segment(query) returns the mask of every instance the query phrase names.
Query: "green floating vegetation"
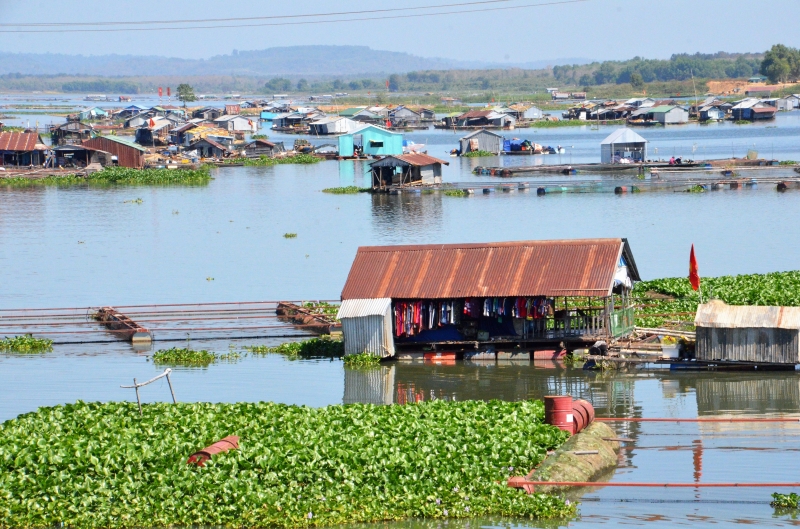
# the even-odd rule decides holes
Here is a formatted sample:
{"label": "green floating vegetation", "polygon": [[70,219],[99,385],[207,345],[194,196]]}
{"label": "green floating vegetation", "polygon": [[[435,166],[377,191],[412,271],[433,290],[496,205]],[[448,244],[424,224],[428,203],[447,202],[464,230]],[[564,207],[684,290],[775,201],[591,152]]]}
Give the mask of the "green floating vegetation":
{"label": "green floating vegetation", "polygon": [[24,354],[38,354],[52,351],[53,340],[42,338],[36,338],[31,335],[24,335],[22,336],[6,337],[0,340],[0,352]]}
{"label": "green floating vegetation", "polygon": [[461,156],[465,157],[470,158],[480,157],[495,156],[495,154],[491,152],[482,150],[474,150],[476,151],[471,151],[466,153]]}
{"label": "green floating vegetation", "polygon": [[290,359],[309,358],[339,358],[344,356],[344,345],[342,341],[324,337],[320,338],[314,338],[304,341],[290,342],[275,346],[258,345],[256,346],[245,346],[244,349],[254,354],[260,355],[273,354],[282,354]]}
{"label": "green floating vegetation", "polygon": [[442,192],[445,196],[458,197],[465,197],[469,196],[469,194],[467,190],[459,189],[448,189]]}
{"label": "green floating vegetation", "polygon": [[204,166],[199,169],[177,169],[155,168],[138,169],[121,167],[108,167],[84,177],[73,174],[53,175],[38,179],[32,179],[21,177],[1,178],[0,184],[10,186],[61,186],[82,184],[97,185],[110,185],[114,184],[127,185],[206,185],[212,180],[208,166]]}
{"label": "green floating vegetation", "polygon": [[773,500],[770,504],[772,507],[780,509],[797,509],[800,498],[799,494],[793,493],[788,494],[773,493],[772,496]]}
{"label": "green floating vegetation", "polygon": [[[800,271],[789,271],[764,274],[712,277],[701,277],[701,285],[704,299],[708,299],[710,295],[731,305],[790,306],[800,306]],[[684,320],[692,323],[699,301],[699,294],[691,288],[688,278],[664,278],[637,283],[633,292],[636,303],[640,306],[636,310],[636,325],[653,328],[661,326],[668,321]]]}
{"label": "green floating vegetation", "polygon": [[687,189],[686,192],[693,193],[703,193],[705,192],[705,188],[701,185],[694,185]]}
{"label": "green floating vegetation", "polygon": [[348,355],[344,356],[344,364],[347,366],[357,368],[380,366],[380,359],[378,356],[365,352],[361,352],[363,353]]}
{"label": "green floating vegetation", "polygon": [[268,135],[264,134],[254,134],[250,136],[251,140],[255,140],[264,139],[264,140],[268,139]]}
{"label": "green floating vegetation", "polygon": [[348,186],[344,187],[340,187],[326,188],[322,190],[323,193],[338,194],[354,194],[371,192],[373,190],[370,188],[363,188],[355,186]]}
{"label": "green floating vegetation", "polygon": [[317,313],[331,316],[335,316],[338,312],[340,305],[322,301],[318,301],[316,302],[308,302],[302,303],[302,307],[310,310]]}
{"label": "green floating vegetation", "polygon": [[[77,403],[39,409],[0,424],[0,527],[157,528],[179,526],[278,528],[310,527],[419,518],[449,519],[496,515],[535,519],[564,519],[575,515],[575,506],[558,497],[506,487],[508,475],[524,476],[567,439],[568,434],[543,423],[543,402],[451,401],[438,400],[402,406],[340,405],[317,408],[269,403],[216,403],[144,404],[141,418],[135,403]],[[202,467],[186,464],[189,455],[229,435],[240,436],[239,449],[215,455]]]}
{"label": "green floating vegetation", "polygon": [[195,185],[207,184],[211,179],[209,167],[203,167],[199,169],[177,169],[155,168],[139,169],[119,167],[108,167],[100,171],[90,174],[86,179],[91,183],[125,184],[130,185],[168,185],[172,184]]}
{"label": "green floating vegetation", "polygon": [[194,350],[187,348],[180,348],[174,347],[170,349],[156,351],[153,355],[153,362],[158,365],[168,365],[191,366],[206,367],[218,359],[218,355],[212,352],[205,350]]}
{"label": "green floating vegetation", "polygon": [[798,164],[798,162],[793,160],[783,160],[785,161],[780,161],[779,164],[781,166],[793,166]]}
{"label": "green floating vegetation", "polygon": [[283,234],[283,237],[287,239],[297,238],[297,233],[294,233],[288,232]]}
{"label": "green floating vegetation", "polygon": [[735,123],[733,124],[740,125],[748,125],[752,123],[750,120],[737,120],[733,122]]}
{"label": "green floating vegetation", "polygon": [[283,164],[314,164],[320,162],[322,159],[309,154],[302,153],[291,156],[271,158],[263,155],[257,158],[234,158],[226,159],[224,164],[229,164],[249,166],[271,166]]}

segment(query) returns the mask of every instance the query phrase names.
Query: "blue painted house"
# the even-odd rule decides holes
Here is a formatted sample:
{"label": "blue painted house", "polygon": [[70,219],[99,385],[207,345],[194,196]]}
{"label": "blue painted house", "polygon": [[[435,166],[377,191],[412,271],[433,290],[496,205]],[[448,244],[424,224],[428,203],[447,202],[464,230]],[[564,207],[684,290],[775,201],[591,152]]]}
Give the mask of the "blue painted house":
{"label": "blue painted house", "polygon": [[357,149],[363,155],[381,156],[398,155],[403,154],[403,134],[390,131],[374,125],[366,125],[351,132],[338,137],[339,155],[343,157],[352,157]]}

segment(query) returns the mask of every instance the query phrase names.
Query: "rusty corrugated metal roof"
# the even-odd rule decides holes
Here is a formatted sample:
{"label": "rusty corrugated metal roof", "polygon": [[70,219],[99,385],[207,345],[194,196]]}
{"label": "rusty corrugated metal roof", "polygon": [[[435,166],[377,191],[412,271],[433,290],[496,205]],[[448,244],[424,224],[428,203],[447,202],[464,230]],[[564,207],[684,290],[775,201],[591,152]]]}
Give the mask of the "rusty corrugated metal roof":
{"label": "rusty corrugated metal roof", "polygon": [[406,153],[408,154],[398,155],[395,157],[415,166],[425,166],[438,163],[446,165],[450,163],[423,153]]}
{"label": "rusty corrugated metal roof", "polygon": [[706,304],[699,305],[696,314],[695,325],[699,327],[738,328],[767,328],[790,329],[800,329],[800,307],[758,306],[730,306],[719,300],[713,300]]}
{"label": "rusty corrugated metal roof", "polygon": [[39,135],[36,133],[14,132],[0,132],[0,151],[9,151],[26,152],[35,150]]}
{"label": "rusty corrugated metal roof", "polygon": [[473,110],[462,114],[457,117],[463,119],[472,119],[477,118],[486,117],[494,111],[491,110]]}
{"label": "rusty corrugated metal roof", "polygon": [[358,251],[342,293],[342,299],[392,298],[397,299],[439,299],[473,297],[541,296],[605,296],[610,292],[621,255],[625,255],[631,279],[639,280],[638,272],[625,239],[585,239],[579,240],[530,241],[490,243],[361,247]]}

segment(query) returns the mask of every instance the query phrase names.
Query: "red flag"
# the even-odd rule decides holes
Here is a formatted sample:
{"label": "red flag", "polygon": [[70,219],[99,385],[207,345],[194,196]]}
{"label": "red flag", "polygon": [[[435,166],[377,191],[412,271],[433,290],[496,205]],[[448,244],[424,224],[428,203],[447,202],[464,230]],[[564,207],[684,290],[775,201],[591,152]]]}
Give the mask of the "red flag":
{"label": "red flag", "polygon": [[149,127],[152,128],[155,126],[155,123],[153,119],[151,118],[149,121]]}
{"label": "red flag", "polygon": [[389,82],[390,81],[386,80],[386,87],[388,90],[389,86]]}
{"label": "red flag", "polygon": [[158,87],[158,93],[159,97],[162,97],[162,87]]}
{"label": "red flag", "polygon": [[167,87],[167,93],[168,97],[171,97],[171,88],[169,87]]}
{"label": "red flag", "polygon": [[697,291],[700,286],[700,278],[696,259],[693,244],[692,245],[690,253],[689,274],[689,280],[693,289],[693,290]]}

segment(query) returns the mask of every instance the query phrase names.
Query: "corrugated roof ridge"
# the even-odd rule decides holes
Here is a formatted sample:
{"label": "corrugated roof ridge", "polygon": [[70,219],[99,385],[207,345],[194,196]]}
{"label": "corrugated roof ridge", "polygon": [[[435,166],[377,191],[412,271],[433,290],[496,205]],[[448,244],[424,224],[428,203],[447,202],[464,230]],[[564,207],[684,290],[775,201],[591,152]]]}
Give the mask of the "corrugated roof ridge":
{"label": "corrugated roof ridge", "polygon": [[498,247],[515,247],[553,245],[559,244],[580,245],[608,243],[622,243],[622,238],[595,238],[593,239],[564,239],[542,240],[510,241],[467,243],[452,243],[417,245],[396,245],[374,246],[362,246],[358,247],[358,252],[385,252],[408,251],[422,251],[434,249],[444,250],[447,249],[472,249]]}

